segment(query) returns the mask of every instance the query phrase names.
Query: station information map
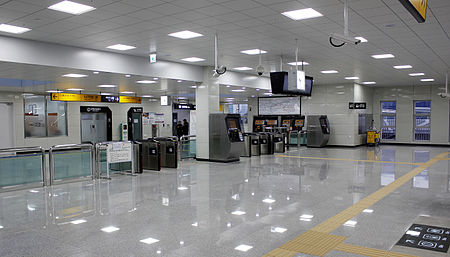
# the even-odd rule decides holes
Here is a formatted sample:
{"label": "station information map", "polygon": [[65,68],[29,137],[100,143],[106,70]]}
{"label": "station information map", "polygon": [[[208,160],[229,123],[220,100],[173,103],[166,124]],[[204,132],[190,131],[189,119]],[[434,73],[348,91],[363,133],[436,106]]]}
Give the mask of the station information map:
{"label": "station information map", "polygon": [[275,97],[259,98],[258,111],[259,109],[259,115],[301,115],[300,97],[298,96],[296,97]]}

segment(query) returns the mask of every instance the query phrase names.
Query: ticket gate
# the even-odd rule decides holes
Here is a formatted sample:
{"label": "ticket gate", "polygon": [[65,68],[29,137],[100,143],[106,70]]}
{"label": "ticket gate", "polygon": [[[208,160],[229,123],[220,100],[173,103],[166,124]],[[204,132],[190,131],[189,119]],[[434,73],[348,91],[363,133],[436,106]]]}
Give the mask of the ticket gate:
{"label": "ticket gate", "polygon": [[160,143],[152,139],[148,139],[150,140],[142,141],[141,144],[141,156],[142,168],[145,170],[155,170],[160,171],[161,169],[161,160]]}
{"label": "ticket gate", "polygon": [[274,136],[274,140],[273,138],[274,144],[274,152],[277,153],[284,153],[285,151],[285,134],[283,133],[275,133]]}
{"label": "ticket gate", "polygon": [[253,134],[250,134],[251,148],[251,156],[260,156],[261,154],[259,135],[255,133],[251,133]]}
{"label": "ticket gate", "polygon": [[259,133],[260,150],[260,154],[263,155],[269,155],[274,153],[274,146],[273,148],[274,141],[274,137],[273,133],[266,132],[264,133]]}
{"label": "ticket gate", "polygon": [[244,148],[241,154],[241,157],[251,157],[251,135],[249,133],[245,133],[243,134],[244,140]]}
{"label": "ticket gate", "polygon": [[177,137],[167,137],[163,138],[153,138],[160,143],[161,161],[161,167],[172,168],[177,168],[178,166],[178,142],[176,138]]}

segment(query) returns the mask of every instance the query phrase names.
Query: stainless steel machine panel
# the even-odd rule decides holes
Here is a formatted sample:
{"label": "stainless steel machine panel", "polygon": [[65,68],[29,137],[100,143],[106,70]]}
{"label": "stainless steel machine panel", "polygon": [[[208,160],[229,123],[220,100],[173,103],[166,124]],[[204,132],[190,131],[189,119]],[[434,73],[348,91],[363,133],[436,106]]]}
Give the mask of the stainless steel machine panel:
{"label": "stainless steel machine panel", "polygon": [[160,143],[161,162],[161,166],[163,167],[172,168],[177,168],[178,166],[178,143],[176,139],[169,137],[171,138],[156,138],[154,139]]}
{"label": "stainless steel machine panel", "polygon": [[142,163],[142,168],[146,170],[155,170],[159,171],[161,168],[161,163],[160,146],[159,142],[151,140],[147,140],[142,142],[142,149],[141,153]]}
{"label": "stainless steel machine panel", "polygon": [[329,140],[330,131],[328,119],[326,115],[309,115],[311,116],[307,116],[307,146],[310,147],[322,147],[326,146]]}
{"label": "stainless steel machine panel", "polygon": [[228,114],[219,113],[215,114],[210,114],[209,119],[209,161],[227,162],[238,161],[242,152],[244,147],[244,141],[239,114]]}
{"label": "stainless steel machine panel", "polygon": [[251,157],[251,146],[252,148],[251,141],[251,135],[247,133],[244,133],[244,148],[241,154],[241,157]]}
{"label": "stainless steel machine panel", "polygon": [[254,156],[259,156],[261,155],[260,150],[260,146],[259,135],[254,133],[250,135],[251,143],[251,155]]}
{"label": "stainless steel machine panel", "polygon": [[285,134],[283,133],[276,133],[274,136],[274,152],[277,153],[284,153],[285,151]]}

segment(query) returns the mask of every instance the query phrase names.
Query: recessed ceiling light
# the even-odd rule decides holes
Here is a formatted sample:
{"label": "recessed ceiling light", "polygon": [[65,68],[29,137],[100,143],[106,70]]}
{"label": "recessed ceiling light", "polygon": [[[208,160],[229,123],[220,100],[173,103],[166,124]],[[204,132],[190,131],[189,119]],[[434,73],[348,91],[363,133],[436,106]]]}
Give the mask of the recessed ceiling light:
{"label": "recessed ceiling light", "polygon": [[124,76],[128,78],[132,76],[130,74],[127,74]]}
{"label": "recessed ceiling light", "polygon": [[350,227],[355,227],[357,223],[358,222],[353,220],[349,220],[342,225]]}
{"label": "recessed ceiling light", "polygon": [[264,54],[268,52],[263,50],[257,49],[252,49],[248,50],[244,50],[240,52],[245,54],[252,55],[257,55],[261,53],[262,54]]}
{"label": "recessed ceiling light", "polygon": [[396,65],[398,66],[393,66],[394,69],[407,69],[414,68],[410,65]]}
{"label": "recessed ceiling light", "polygon": [[180,59],[183,61],[190,62],[199,62],[204,61],[206,60],[201,58],[195,57],[189,57],[187,58]]}
{"label": "recessed ceiling light", "polygon": [[255,95],[253,95],[250,97],[255,98]]}
{"label": "recessed ceiling light", "polygon": [[410,73],[409,76],[414,76],[412,77],[417,76],[423,76],[426,74],[424,73]]}
{"label": "recessed ceiling light", "polygon": [[267,198],[262,201],[265,203],[269,203],[270,204],[275,202],[276,200],[268,198]]}
{"label": "recessed ceiling light", "polygon": [[32,96],[35,94],[31,93],[23,93],[22,96]]}
{"label": "recessed ceiling light", "polygon": [[367,85],[373,85],[377,83],[373,81],[369,81],[367,82],[362,82],[362,84]]}
{"label": "recessed ceiling light", "polygon": [[4,227],[0,225],[0,229],[3,229]]}
{"label": "recessed ceiling light", "polygon": [[338,71],[334,70],[323,70],[325,71],[321,71],[321,73],[326,74],[331,74],[338,73]]}
{"label": "recessed ceiling light", "polygon": [[143,84],[153,84],[158,82],[151,80],[139,80],[141,81],[136,81],[136,83]]}
{"label": "recessed ceiling light", "polygon": [[69,73],[71,74],[67,74],[63,75],[63,77],[78,78],[86,77],[89,75],[81,74]]}
{"label": "recessed ceiling light", "polygon": [[391,54],[381,54],[377,55],[373,55],[370,57],[377,59],[381,59],[394,58],[395,56]]}
{"label": "recessed ceiling light", "polygon": [[424,78],[426,79],[422,79],[419,81],[426,82],[431,82],[436,81],[434,79],[430,78]]}
{"label": "recessed ceiling light", "polygon": [[182,190],[187,190],[188,188],[189,187],[181,186],[177,188],[179,189],[177,190],[184,191]]}
{"label": "recessed ceiling light", "polygon": [[86,5],[70,1],[63,1],[56,4],[49,6],[48,9],[50,9],[67,13],[78,15],[91,11],[95,10],[96,8]]}
{"label": "recessed ceiling light", "polygon": [[305,8],[307,9],[302,9],[284,12],[281,14],[283,15],[290,18],[294,20],[301,20],[306,19],[319,17],[323,16],[322,14],[311,8]]}
{"label": "recessed ceiling light", "polygon": [[114,94],[111,93],[107,93],[101,92],[100,95],[109,96]]}
{"label": "recessed ceiling light", "polygon": [[156,77],[152,79],[156,81],[160,79]]}
{"label": "recessed ceiling light", "polygon": [[45,92],[50,93],[60,93],[64,91],[59,90],[48,90]]}
{"label": "recessed ceiling light", "polygon": [[235,89],[230,91],[234,92],[245,92],[245,90],[241,89]]}
{"label": "recessed ceiling light", "polygon": [[264,93],[264,95],[267,95],[271,96],[273,94],[271,93]]}
{"label": "recessed ceiling light", "polygon": [[147,98],[151,98],[154,96],[150,95],[143,95],[140,97]]}
{"label": "recessed ceiling light", "polygon": [[254,68],[246,67],[237,67],[232,69],[242,71],[252,70]]}
{"label": "recessed ceiling light", "polygon": [[23,27],[16,26],[7,24],[0,24],[0,31],[3,32],[17,34],[21,34],[30,31],[31,29]]}
{"label": "recessed ceiling light", "polygon": [[178,80],[177,83],[182,83],[183,81],[182,80]]}
{"label": "recessed ceiling light", "polygon": [[291,62],[287,64],[294,66],[296,65],[300,66],[304,65],[305,66],[310,64],[307,62]]}
{"label": "recessed ceiling light", "polygon": [[355,76],[353,77],[345,77],[346,80],[356,80],[360,78]]}
{"label": "recessed ceiling light", "polygon": [[229,88],[232,86],[228,85],[225,87]]}
{"label": "recessed ceiling light", "polygon": [[109,227],[105,227],[100,230],[107,233],[109,233],[114,232],[120,230],[119,228],[112,226],[107,226]]}
{"label": "recessed ceiling light", "polygon": [[87,222],[87,221],[83,219],[78,219],[80,220],[76,220],[69,222],[76,225],[78,224],[81,224]]}
{"label": "recessed ceiling light", "polygon": [[94,70],[93,74],[99,74],[101,72],[95,71]]}
{"label": "recessed ceiling light", "polygon": [[251,249],[253,248],[253,246],[245,245],[246,244],[242,244],[238,246],[234,249],[236,250],[244,252],[246,252]]}
{"label": "recessed ceiling light", "polygon": [[77,88],[70,88],[65,90],[72,91],[82,91],[85,89]]}
{"label": "recessed ceiling light", "polygon": [[363,212],[366,213],[372,213],[375,211],[372,209],[364,209]]}
{"label": "recessed ceiling light", "polygon": [[193,85],[195,86],[191,86],[191,88],[197,88],[197,86]]}
{"label": "recessed ceiling light", "polygon": [[244,215],[247,213],[243,211],[235,211],[231,213],[231,214],[239,216]]}
{"label": "recessed ceiling light", "polygon": [[123,94],[133,94],[136,92],[128,91],[123,91],[119,93]]}
{"label": "recessed ceiling light", "polygon": [[129,50],[137,48],[134,46],[119,44],[114,44],[116,45],[112,45],[105,48],[116,50],[123,51]]}
{"label": "recessed ceiling light", "polygon": [[234,100],[236,98],[225,98],[228,100]]}
{"label": "recessed ceiling light", "polygon": [[368,40],[363,37],[356,37],[354,38],[361,41],[361,43],[369,42],[368,41]]}
{"label": "recessed ceiling light", "polygon": [[140,240],[140,242],[147,244],[151,244],[159,242],[160,240],[152,238],[148,238]]}
{"label": "recessed ceiling light", "polygon": [[202,37],[203,35],[199,33],[194,32],[187,30],[183,31],[177,32],[169,34],[168,34],[169,36],[176,37],[182,39],[189,39],[198,37]]}
{"label": "recessed ceiling light", "polygon": [[114,85],[110,85],[104,84],[106,85],[99,85],[96,87],[103,88],[114,88],[118,86]]}

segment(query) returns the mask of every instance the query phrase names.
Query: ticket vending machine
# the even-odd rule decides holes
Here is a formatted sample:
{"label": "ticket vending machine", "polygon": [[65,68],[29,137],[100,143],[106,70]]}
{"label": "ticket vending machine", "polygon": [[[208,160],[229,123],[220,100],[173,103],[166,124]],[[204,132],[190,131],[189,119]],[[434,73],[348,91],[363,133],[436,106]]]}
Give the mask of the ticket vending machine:
{"label": "ticket vending machine", "polygon": [[140,141],[143,139],[143,135],[142,118],[143,108],[141,107],[133,107],[131,108],[130,108],[127,114],[127,118],[128,122],[127,121],[128,129],[128,140],[131,141]]}
{"label": "ticket vending machine", "polygon": [[294,118],[293,121],[292,131],[293,130],[299,131],[303,130],[303,129],[305,122],[305,118],[306,117],[302,116],[298,118]]}
{"label": "ticket vending machine", "polygon": [[266,122],[265,131],[271,131],[269,132],[275,131],[275,128],[278,127],[278,117],[274,118],[268,118]]}
{"label": "ticket vending machine", "polygon": [[266,122],[264,118],[254,116],[256,117],[254,117],[253,132],[263,132],[264,130],[265,122]]}
{"label": "ticket vending machine", "polygon": [[281,126],[284,127],[288,128],[288,130],[289,132],[292,128],[292,118],[286,118],[282,117],[281,122]]}
{"label": "ticket vending machine", "polygon": [[241,153],[244,149],[244,139],[240,120],[241,118],[239,114],[228,114],[218,113],[216,114],[210,114],[209,119],[209,161],[228,162],[239,161]]}
{"label": "ticket vending machine", "polygon": [[308,125],[307,130],[307,146],[310,147],[324,147],[328,142],[330,134],[330,127],[328,119],[326,115],[309,115],[311,116],[307,116],[307,121]]}

